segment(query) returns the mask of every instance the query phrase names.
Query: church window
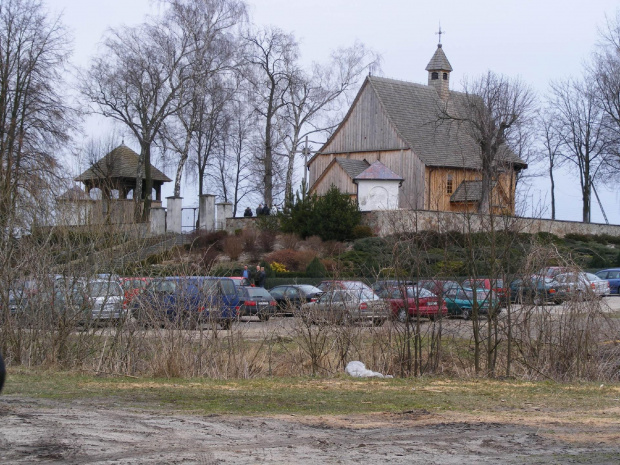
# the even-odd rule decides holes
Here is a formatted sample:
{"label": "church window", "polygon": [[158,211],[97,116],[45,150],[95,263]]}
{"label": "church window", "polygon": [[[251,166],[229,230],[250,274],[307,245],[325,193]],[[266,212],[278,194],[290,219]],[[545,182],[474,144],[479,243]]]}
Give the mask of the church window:
{"label": "church window", "polygon": [[453,179],[451,174],[448,174],[447,179],[446,190],[447,194],[452,194],[453,192]]}
{"label": "church window", "polygon": [[448,73],[445,73],[444,71],[443,76],[443,80],[448,80]]}
{"label": "church window", "polygon": [[432,72],[431,77],[432,80],[437,80],[439,77],[438,72]]}

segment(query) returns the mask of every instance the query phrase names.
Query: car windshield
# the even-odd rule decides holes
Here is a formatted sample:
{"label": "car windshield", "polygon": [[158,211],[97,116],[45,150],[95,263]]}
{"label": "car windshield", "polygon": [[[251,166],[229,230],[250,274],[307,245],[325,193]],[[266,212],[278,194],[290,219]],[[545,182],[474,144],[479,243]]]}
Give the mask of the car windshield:
{"label": "car windshield", "polygon": [[117,283],[108,281],[96,281],[88,283],[88,291],[91,296],[103,297],[112,296],[122,296],[124,295],[120,287]]}
{"label": "car windshield", "polygon": [[258,287],[246,287],[245,289],[246,293],[248,296],[253,298],[260,297],[267,298],[271,299],[272,297],[270,293],[266,289]]}
{"label": "car windshield", "polygon": [[[488,292],[478,289],[476,289],[476,300],[481,301],[479,300],[484,300],[488,297]],[[468,299],[473,300],[474,298],[474,291],[470,289],[466,289],[465,291],[465,295],[466,295]]]}
{"label": "car windshield", "polygon": [[157,280],[152,282],[151,282],[148,288],[150,290],[156,292],[174,293],[176,289],[176,282],[169,280]]}
{"label": "car windshield", "polygon": [[414,286],[408,286],[406,289],[406,293],[408,298],[428,298],[435,297],[435,296],[432,292],[427,289],[423,288],[419,288]]}
{"label": "car windshield", "polygon": [[589,281],[591,282],[594,281],[598,281],[602,278],[600,278],[594,274],[590,273],[584,273],[585,278]]}
{"label": "car windshield", "polygon": [[146,280],[138,279],[131,279],[129,280],[125,280],[123,283],[123,287],[125,290],[140,289],[144,289],[148,286],[148,282]]}
{"label": "car windshield", "polygon": [[314,286],[310,285],[300,285],[296,287],[305,294],[309,294],[320,293],[321,291],[320,289]]}

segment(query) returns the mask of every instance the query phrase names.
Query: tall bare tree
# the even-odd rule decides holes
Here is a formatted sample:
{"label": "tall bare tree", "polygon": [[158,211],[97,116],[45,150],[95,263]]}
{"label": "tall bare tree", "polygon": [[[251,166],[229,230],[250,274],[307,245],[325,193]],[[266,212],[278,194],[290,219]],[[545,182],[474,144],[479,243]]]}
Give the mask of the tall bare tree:
{"label": "tall bare tree", "polygon": [[604,172],[608,163],[610,150],[613,145],[613,139],[605,122],[605,115],[603,111],[597,104],[596,88],[590,80],[583,82],[571,79],[552,84],[552,102],[554,110],[554,116],[562,143],[562,153],[566,162],[576,170],[579,176],[582,198],[582,219],[583,223],[589,223],[591,218],[591,194],[593,186]]}
{"label": "tall bare tree", "polygon": [[[171,17],[167,16],[135,27],[112,30],[105,39],[102,53],[93,59],[89,69],[82,78],[81,91],[86,98],[94,104],[93,110],[107,117],[111,117],[125,125],[140,143],[140,153],[134,198],[137,204],[143,199],[142,220],[148,220],[152,194],[151,155],[152,145],[160,134],[164,122],[184,104],[179,97],[191,76],[187,58],[192,51],[193,43],[187,35],[180,32]],[[142,179],[144,179],[144,195],[142,191]],[[137,216],[141,209],[136,208]]]}
{"label": "tall bare tree", "polygon": [[[234,0],[168,0],[171,9],[170,14],[179,29],[188,36],[191,43],[191,52],[186,55],[190,77],[180,99],[188,101],[186,105],[180,105],[173,118],[164,125],[163,138],[165,145],[171,148],[178,156],[174,188],[174,195],[179,197],[182,174],[192,148],[194,140],[201,131],[199,124],[212,119],[203,112],[218,111],[222,95],[220,83],[223,79],[217,75],[234,72],[239,60],[238,37],[233,30],[246,19],[246,7],[242,1]],[[219,92],[217,105],[213,104],[215,91]],[[232,92],[225,93],[232,98]],[[215,79],[217,83],[210,83]]]}
{"label": "tall bare tree", "polygon": [[555,184],[554,175],[554,170],[560,166],[564,159],[561,152],[562,142],[562,138],[558,129],[556,120],[552,110],[548,108],[544,110],[539,114],[538,121],[538,126],[539,136],[542,142],[543,150],[545,158],[548,164],[548,171],[550,182],[551,210],[551,219],[555,221],[556,217]]}
{"label": "tall bare tree", "polygon": [[298,44],[294,36],[274,27],[267,27],[245,37],[248,45],[248,61],[252,66],[252,72],[248,73],[256,98],[256,111],[263,119],[263,138],[264,150],[257,156],[262,168],[262,183],[264,200],[267,206],[272,207],[274,196],[274,166],[278,142],[276,127],[277,120],[276,116],[287,104],[286,95],[291,85],[292,77],[297,74]]}
{"label": "tall bare tree", "polygon": [[55,178],[57,165],[57,155],[62,146],[68,142],[70,131],[75,123],[75,112],[66,103],[67,99],[59,91],[63,83],[63,71],[70,54],[70,38],[59,19],[50,19],[46,14],[40,1],[34,0],[3,0],[0,4],[0,230],[4,235],[9,227],[17,226],[27,217],[27,213],[36,211],[35,207],[45,190]]}
{"label": "tall bare tree", "polygon": [[481,163],[482,185],[481,199],[478,208],[479,213],[489,213],[493,180],[499,168],[509,160],[512,148],[524,143],[524,137],[530,136],[525,127],[532,122],[535,108],[535,98],[530,88],[518,79],[512,79],[490,71],[475,80],[465,82],[462,98],[448,100],[440,111],[439,119],[445,122],[454,123],[471,136],[479,148],[479,154]]}

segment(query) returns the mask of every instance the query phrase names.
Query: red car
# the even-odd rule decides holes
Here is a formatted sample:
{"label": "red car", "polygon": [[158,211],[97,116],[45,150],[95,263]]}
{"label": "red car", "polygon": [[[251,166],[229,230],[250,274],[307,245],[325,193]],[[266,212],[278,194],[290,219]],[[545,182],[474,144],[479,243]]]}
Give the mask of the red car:
{"label": "red car", "polygon": [[151,280],[150,278],[142,277],[126,277],[124,278],[120,278],[119,282],[124,292],[123,308],[127,309],[130,305],[132,300],[137,296],[144,292]]}
{"label": "red car", "polygon": [[448,310],[444,302],[440,302],[440,298],[427,289],[416,286],[404,286],[397,288],[392,288],[386,291],[384,299],[388,302],[394,318],[401,322],[406,322],[408,318],[412,319],[417,316],[433,319],[447,315]]}

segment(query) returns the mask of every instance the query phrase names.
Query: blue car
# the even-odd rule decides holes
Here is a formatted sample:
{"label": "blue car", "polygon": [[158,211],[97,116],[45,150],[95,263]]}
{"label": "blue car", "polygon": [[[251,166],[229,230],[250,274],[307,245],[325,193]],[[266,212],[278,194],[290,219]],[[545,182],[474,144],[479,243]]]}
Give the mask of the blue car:
{"label": "blue car", "polygon": [[599,278],[607,280],[609,282],[610,292],[612,294],[620,294],[620,268],[614,268],[610,269],[606,269],[595,273]]}
{"label": "blue car", "polygon": [[227,330],[237,317],[237,308],[239,304],[239,297],[237,289],[232,279],[215,277],[175,277],[153,278],[143,293],[136,298],[132,310],[133,316],[144,326],[159,325],[171,322],[190,328],[210,321],[218,323]]}

